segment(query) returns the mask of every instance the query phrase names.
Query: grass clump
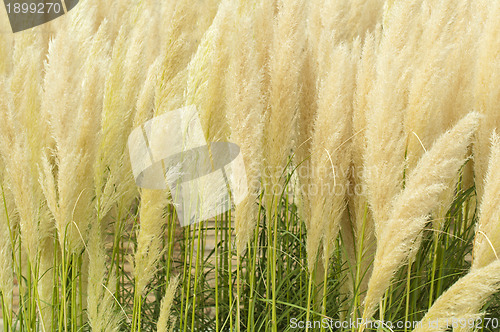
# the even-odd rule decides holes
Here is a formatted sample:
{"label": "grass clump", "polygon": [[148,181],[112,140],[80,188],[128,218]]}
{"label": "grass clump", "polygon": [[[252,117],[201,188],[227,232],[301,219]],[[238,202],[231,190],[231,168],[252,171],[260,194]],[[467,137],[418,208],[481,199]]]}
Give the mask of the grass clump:
{"label": "grass clump", "polygon": [[[498,182],[500,81],[498,4],[490,1],[332,1],[265,1],[216,0],[164,2],[124,1],[105,4],[92,0],[82,0],[75,9],[51,23],[16,34],[0,33],[0,192],[0,303],[4,331],[353,331],[483,331],[496,331],[500,319],[499,264],[500,187]],[[181,228],[175,191],[139,188],[134,179],[126,142],[133,129],[180,107],[197,107],[206,141],[237,143],[246,169],[248,196],[232,205],[232,209]],[[173,176],[177,168],[162,170]]]}

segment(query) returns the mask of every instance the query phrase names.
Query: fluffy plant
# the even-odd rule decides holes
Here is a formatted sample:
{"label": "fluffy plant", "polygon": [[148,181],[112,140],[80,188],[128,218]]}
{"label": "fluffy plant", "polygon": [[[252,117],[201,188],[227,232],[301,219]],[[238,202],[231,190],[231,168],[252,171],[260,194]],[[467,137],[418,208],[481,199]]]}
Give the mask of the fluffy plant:
{"label": "fluffy plant", "polygon": [[[499,181],[498,97],[499,3],[490,1],[294,0],[255,0],[126,1],[101,3],[96,0],[81,0],[73,10],[43,25],[12,35],[6,20],[0,22],[0,284],[1,325],[4,331],[217,331],[368,330],[368,325],[345,328],[323,324],[364,318],[387,323],[391,321],[421,322],[419,326],[391,328],[396,331],[445,331],[453,320],[500,318],[498,213]],[[249,195],[229,210],[201,222],[181,228],[173,192],[140,188],[134,180],[127,143],[131,131],[138,127],[148,136],[147,121],[185,106],[198,108],[206,142],[225,141],[238,145],[245,169]],[[231,188],[214,189],[214,181],[200,177],[200,187],[211,200]],[[164,176],[179,176],[177,167],[165,167]],[[470,326],[450,326],[456,331],[471,331]],[[494,327],[483,324],[476,330],[493,331]],[[231,180],[239,180],[241,173],[229,174]]]}
{"label": "fluffy plant", "polygon": [[[374,260],[374,267],[371,275],[365,300],[364,318],[370,318],[374,313],[376,307],[390,283],[390,280],[398,268],[407,260],[415,245],[419,245],[418,236],[427,222],[429,214],[435,205],[439,203],[439,197],[443,190],[447,190],[448,179],[454,176],[465,161],[466,148],[470,144],[472,136],[476,129],[479,117],[477,113],[471,113],[463,119],[452,129],[441,136],[427,153],[423,155],[415,169],[408,175],[405,188],[394,197],[388,219],[384,221],[383,227],[377,234],[377,250]],[[403,228],[406,232],[400,232]]]}

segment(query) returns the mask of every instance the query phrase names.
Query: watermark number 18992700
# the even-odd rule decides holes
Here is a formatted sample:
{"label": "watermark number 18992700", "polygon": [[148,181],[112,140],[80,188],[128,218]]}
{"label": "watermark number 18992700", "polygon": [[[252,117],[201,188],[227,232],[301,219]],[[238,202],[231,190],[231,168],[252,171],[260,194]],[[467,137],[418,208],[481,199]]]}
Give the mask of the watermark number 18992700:
{"label": "watermark number 18992700", "polygon": [[17,32],[32,28],[48,22],[63,15],[73,8],[78,4],[79,0],[64,0],[64,2],[60,0],[4,0],[5,9],[13,32]]}

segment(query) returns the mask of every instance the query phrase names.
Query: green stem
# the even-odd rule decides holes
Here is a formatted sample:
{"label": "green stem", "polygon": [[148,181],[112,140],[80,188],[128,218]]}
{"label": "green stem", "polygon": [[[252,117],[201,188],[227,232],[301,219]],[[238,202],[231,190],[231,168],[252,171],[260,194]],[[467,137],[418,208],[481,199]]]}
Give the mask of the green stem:
{"label": "green stem", "polygon": [[218,268],[219,264],[218,249],[219,244],[218,241],[218,218],[219,217],[215,216],[215,226],[214,224],[215,232],[215,246],[214,250],[215,260],[215,315],[216,331],[218,332],[219,330],[219,302],[218,275],[219,273]]}
{"label": "green stem", "polygon": [[232,241],[231,214],[231,210],[226,212],[227,223],[228,221],[228,226],[226,229],[227,234],[228,256],[228,285],[230,312],[229,310],[230,331],[233,331],[233,319],[232,310],[233,300],[232,277]]}
{"label": "green stem", "polygon": [[241,287],[240,280],[240,273],[241,268],[240,263],[241,265],[240,253],[238,249],[237,254],[237,275],[236,279],[237,283],[237,287],[236,308],[236,331],[239,332],[240,330],[241,319],[240,316],[240,295],[241,297],[240,288]]}
{"label": "green stem", "polygon": [[61,294],[62,292],[60,308],[59,325],[59,331],[67,331],[67,281],[68,271],[68,259],[66,251],[66,241],[64,240],[63,246],[61,249],[61,274],[60,272],[61,280]]}
{"label": "green stem", "polygon": [[186,226],[183,231],[184,241],[184,246],[183,269],[182,294],[180,310],[179,316],[180,322],[179,330],[181,331],[183,330],[184,316],[183,311],[184,313],[184,302],[187,301],[186,288],[187,282],[186,284],[187,272],[187,266],[189,249],[189,240],[190,226]]}
{"label": "green stem", "polygon": [[266,225],[267,231],[267,245],[265,249],[266,251],[266,309],[266,331],[268,331],[268,323],[270,320],[270,305],[269,300],[271,296],[271,267],[270,248],[272,245],[272,236],[270,223],[271,223],[272,214],[272,210],[271,206],[272,202],[268,200],[267,211]]}
{"label": "green stem", "polygon": [[[327,301],[327,291],[328,271],[328,262],[325,258],[326,261],[324,265],[324,269],[322,289],[323,293],[322,298],[322,317],[326,317]],[[324,326],[325,325],[321,324],[321,331],[324,331]],[[329,251],[328,244],[325,252],[328,253]]]}
{"label": "green stem", "polygon": [[53,286],[52,311],[52,321],[51,328],[52,332],[55,332],[57,312],[56,309],[59,308],[59,288],[57,283],[58,279],[58,269],[56,268],[58,265],[58,244],[57,235],[54,231],[54,256],[52,274],[53,272]]}
{"label": "green stem", "polygon": [[[7,206],[7,202],[5,196],[5,192],[2,184],[0,182],[0,187],[2,191],[2,200],[3,202],[7,225],[9,233],[9,238],[11,246],[14,269],[18,283],[18,289],[20,295],[24,294],[24,290],[22,282],[23,279],[22,274],[22,267],[21,250],[19,250],[19,258],[15,255],[16,243],[16,237],[13,229],[11,223]],[[22,296],[20,303],[21,307],[21,311],[25,317],[26,315],[25,307],[22,302]],[[20,323],[20,329],[22,332],[23,325],[23,321],[21,318]],[[12,326],[12,313],[9,315],[10,319],[10,326]],[[21,247],[21,243],[19,243],[19,247]],[[17,261],[16,257],[19,259]]]}
{"label": "green stem", "polygon": [[76,254],[72,254],[71,257],[71,269],[72,273],[71,280],[71,328],[72,332],[76,332],[77,330],[77,275],[77,269],[76,258],[77,260]]}
{"label": "green stem", "polygon": [[[115,264],[112,262],[119,262],[120,247],[122,230],[123,230],[123,224],[121,216],[121,211],[119,210],[115,225],[113,239],[113,244],[111,258],[112,263],[109,270],[108,274],[106,278],[105,285],[109,285],[109,279],[112,275]],[[117,276],[119,275],[119,264],[116,264],[116,270]],[[101,222],[99,215],[99,210],[97,213],[97,222]],[[117,283],[119,286],[119,276],[117,278]]]}
{"label": "green stem", "polygon": [[[194,247],[193,243],[194,239],[195,229],[193,229],[193,238],[189,241],[190,245],[189,256],[189,266],[187,272],[187,277],[188,277],[186,289],[186,300],[184,314],[184,322],[185,320],[184,327],[184,332],[187,332],[188,319],[189,307],[189,300],[191,284],[191,274],[194,252]],[[192,226],[189,226],[188,230],[189,234],[191,234],[190,230]]]}
{"label": "green stem", "polygon": [[197,248],[196,257],[194,286],[193,287],[193,301],[192,314],[191,327],[191,331],[195,331],[194,327],[195,319],[196,302],[197,296],[198,276],[200,267],[199,260],[201,248],[201,241],[202,235],[201,233],[202,223],[201,221],[198,225],[198,231]]}
{"label": "green stem", "polygon": [[143,300],[141,295],[139,294],[138,308],[137,311],[137,331],[140,332],[141,330],[141,323],[142,317],[141,319],[142,313],[142,306]]}
{"label": "green stem", "polygon": [[255,278],[257,258],[258,246],[258,241],[259,229],[262,207],[262,195],[260,195],[259,203],[259,207],[256,228],[255,226],[254,233],[254,239],[252,251],[252,257],[251,270],[249,274],[250,291],[249,292],[249,301],[248,322],[247,327],[248,331],[253,332],[255,329],[254,321],[255,299],[255,290],[254,292],[255,284]]}
{"label": "green stem", "polygon": [[[289,205],[288,194],[285,198],[285,223],[286,227],[287,235],[285,238],[284,244],[284,248],[289,248],[289,238],[288,233],[291,232],[291,221],[289,217]],[[291,259],[291,255],[287,255],[286,262],[286,276],[290,276]],[[287,289],[290,290],[291,288],[291,281],[289,277],[287,277]],[[287,310],[287,322],[290,322],[291,316],[291,312]],[[286,291],[287,299],[287,303],[290,303],[290,291]]]}
{"label": "green stem", "polygon": [[79,303],[78,303],[80,310],[79,319],[80,327],[84,326],[83,325],[83,321],[84,317],[83,313],[82,313],[84,309],[83,306],[83,290],[82,269],[82,265],[83,263],[82,256],[78,256],[77,259],[77,264],[79,273],[78,280],[78,285]]}
{"label": "green stem", "polygon": [[430,288],[429,293],[429,297],[428,308],[432,307],[433,300],[435,277],[437,266],[437,253],[439,236],[437,230],[434,233],[433,242],[433,262],[431,276]]}
{"label": "green stem", "polygon": [[7,305],[8,302],[6,298],[5,299],[5,295],[2,291],[1,296],[2,316],[4,320],[4,332],[9,332],[12,326],[12,311],[7,308],[11,308],[12,304]]}
{"label": "green stem", "polygon": [[[363,258],[364,243],[366,223],[367,219],[368,211],[368,203],[365,203],[365,206],[361,231],[360,242],[357,252],[356,263],[356,274],[354,287],[355,287],[354,291],[353,312],[353,319],[355,322],[358,315],[359,296],[360,291],[362,262]],[[355,327],[353,327],[351,331],[355,331]]]}
{"label": "green stem", "polygon": [[278,229],[278,200],[276,200],[275,205],[274,222],[273,233],[272,252],[273,256],[272,261],[272,312],[273,332],[277,332],[277,310],[276,306],[277,292],[276,286],[277,282],[276,270],[277,256],[277,247],[278,243],[277,239]]}
{"label": "green stem", "polygon": [[173,259],[174,240],[175,224],[176,216],[175,212],[176,210],[170,204],[169,208],[170,212],[168,236],[168,245],[167,262],[166,279],[168,283],[170,281],[171,269],[171,263]]}
{"label": "green stem", "polygon": [[[409,262],[407,270],[406,291],[406,297],[405,316],[405,322],[408,322],[409,320],[410,301],[411,285],[411,270],[412,262]],[[407,332],[407,327],[405,323],[404,331]]]}
{"label": "green stem", "polygon": [[[308,289],[307,303],[306,314],[306,322],[309,322],[310,320],[311,308],[312,294],[313,282],[315,275],[315,267],[314,270],[309,274]],[[309,324],[306,324],[306,332],[309,330]]]}

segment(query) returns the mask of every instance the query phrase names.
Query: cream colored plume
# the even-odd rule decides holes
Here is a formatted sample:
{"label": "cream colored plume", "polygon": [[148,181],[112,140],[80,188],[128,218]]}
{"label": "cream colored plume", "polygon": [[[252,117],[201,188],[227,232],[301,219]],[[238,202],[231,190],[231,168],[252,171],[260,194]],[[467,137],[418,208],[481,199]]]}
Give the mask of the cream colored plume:
{"label": "cream colored plume", "polygon": [[482,202],[479,209],[479,221],[477,227],[474,243],[472,270],[483,267],[495,260],[499,259],[500,249],[500,176],[500,137],[494,132],[491,137],[491,151],[489,161],[489,166],[486,174],[484,192]]}
{"label": "cream colored plume", "polygon": [[[472,270],[465,276],[460,279],[438,298],[421,321],[419,326],[412,331],[417,332],[436,332],[447,331],[453,321],[457,322],[464,321],[468,322],[472,319],[476,324],[481,315],[478,313],[482,306],[491,295],[500,290],[500,261],[498,259],[483,267]],[[467,328],[463,330],[471,331],[472,329]]]}
{"label": "cream colored plume", "polygon": [[317,84],[319,80],[316,55],[318,51],[313,49],[314,42],[308,37],[305,53],[307,52],[305,57],[301,75],[301,86],[302,88],[300,96],[297,120],[296,132],[296,136],[293,155],[296,167],[296,171],[293,175],[297,177],[297,193],[299,202],[298,207],[301,218],[305,221],[306,227],[310,227],[310,214],[311,204],[309,200],[309,190],[311,186],[312,175],[311,164],[311,159],[312,141],[314,122],[317,110]]}
{"label": "cream colored plume", "polygon": [[231,61],[229,71],[227,115],[231,131],[230,141],[239,146],[243,157],[248,185],[248,195],[241,203],[236,206],[235,215],[236,244],[238,253],[242,253],[257,224],[258,212],[258,197],[260,189],[260,174],[262,167],[262,148],[264,121],[264,107],[262,97],[262,89],[263,71],[258,66],[258,57],[256,41],[253,36],[255,28],[250,18],[250,13],[243,12],[238,18],[238,25],[233,26]]}
{"label": "cream colored plume", "polygon": [[[485,2],[485,8],[488,14],[487,20],[484,24],[484,28],[479,38],[478,46],[476,75],[475,82],[475,93],[476,109],[484,115],[480,124],[480,128],[477,139],[474,145],[475,182],[479,203],[482,199],[485,185],[490,143],[490,134],[496,128],[500,128],[500,64],[498,60],[498,51],[500,48],[500,22],[498,18],[500,14],[500,4],[497,0],[493,2]],[[480,14],[474,24],[482,24]]]}
{"label": "cream colored plume", "polygon": [[174,330],[175,324],[175,319],[171,313],[171,309],[173,304],[176,291],[178,287],[179,281],[179,275],[171,278],[168,284],[166,292],[161,302],[160,313],[157,324],[157,332],[169,332]]}
{"label": "cream colored plume", "polygon": [[324,28],[328,31],[335,31],[338,41],[347,42],[352,42],[353,39],[358,38],[364,39],[365,35],[373,31],[376,25],[382,21],[383,8],[384,4],[383,0],[324,0],[320,7],[323,18],[323,22]]}
{"label": "cream colored plume", "polygon": [[97,220],[91,226],[89,241],[87,248],[87,252],[89,257],[88,284],[87,314],[92,331],[104,332],[111,331],[109,332],[119,331],[121,319],[123,318],[116,304],[116,299],[113,294],[115,287],[116,278],[113,274],[109,276],[109,283],[106,282],[108,275],[106,263],[106,253],[102,239],[103,235],[101,224],[102,220]]}
{"label": "cream colored plume", "polygon": [[118,214],[122,215],[126,213],[124,210],[138,194],[130,167],[128,151],[126,147],[128,137],[133,127],[135,108],[147,71],[147,64],[141,62],[145,55],[145,49],[143,41],[152,28],[148,20],[149,12],[143,9],[142,14],[135,22],[130,18],[126,19],[135,25],[125,23],[119,31],[117,38],[114,42],[109,70],[106,75],[103,100],[103,106],[101,118],[101,134],[99,138],[94,169],[94,175],[96,199],[96,207],[99,218],[103,219],[115,204],[119,205]]}
{"label": "cream colored plume", "polygon": [[[309,200],[312,204],[310,226],[308,230],[307,243],[308,265],[311,273],[314,267],[320,241],[323,240],[324,246],[324,266],[326,267],[333,249],[338,233],[340,222],[346,205],[345,196],[348,185],[349,168],[351,161],[351,143],[350,139],[352,127],[352,106],[355,76],[355,69],[351,47],[341,44],[333,49],[331,56],[328,73],[320,84],[317,115],[314,124],[314,131],[312,139],[311,169],[313,176],[310,183],[312,187],[309,191]],[[324,44],[330,44],[325,39]],[[329,49],[324,50],[329,53]]]}
{"label": "cream colored plume", "polygon": [[364,318],[371,318],[386,289],[390,286],[391,280],[396,272],[407,261],[409,254],[415,249],[419,235],[428,221],[428,216],[439,202],[439,197],[443,191],[447,189],[450,178],[454,177],[465,161],[465,153],[479,122],[479,114],[474,112],[465,117],[449,131],[442,135],[434,144],[431,149],[424,154],[413,171],[408,175],[405,189],[393,199],[390,215],[383,227],[377,235],[377,251],[365,301]]}
{"label": "cream colored plume", "polygon": [[47,137],[38,122],[41,101],[42,65],[43,54],[41,46],[42,42],[41,38],[34,34],[22,34],[15,37],[13,75],[5,92],[2,97],[6,102],[5,108],[0,113],[0,152],[6,173],[5,182],[12,193],[20,223],[22,244],[27,253],[31,263],[35,264],[38,260],[40,240],[43,236],[40,226],[42,215],[43,196],[38,181],[38,164],[40,160],[40,152]]}
{"label": "cream colored plume", "polygon": [[185,94],[185,100],[186,106],[196,105],[200,115],[200,119],[206,138],[208,142],[227,140],[229,134],[229,130],[226,118],[225,86],[226,78],[226,71],[229,61],[229,45],[228,40],[229,36],[226,32],[230,29],[231,16],[235,10],[234,1],[223,0],[212,23],[204,35],[197,50],[188,66],[188,76]]}
{"label": "cream colored plume", "polygon": [[[462,117],[473,108],[472,84],[473,66],[474,55],[468,50],[474,47],[473,30],[466,28],[470,17],[470,6],[467,1],[457,1],[447,0],[432,4],[432,11],[423,2],[421,14],[424,24],[418,47],[419,56],[413,60],[414,72],[409,92],[407,113],[405,117],[405,129],[408,142],[406,151],[407,161],[407,169],[412,170],[422,155],[431,145],[437,137],[450,128]],[[454,196],[459,174],[451,179],[447,190],[441,195],[440,204],[433,213],[435,220],[435,227],[440,228]]]}
{"label": "cream colored plume", "polygon": [[[460,279],[436,300],[422,321],[422,326],[414,331],[446,331],[446,321],[475,318],[482,318],[480,310],[487,299],[500,289],[500,260],[497,253],[500,248],[500,242],[498,222],[500,218],[500,204],[499,200],[500,184],[498,176],[500,161],[500,138],[494,132],[491,137],[491,150],[488,170],[486,176],[484,196],[479,211],[479,221],[476,231],[473,254],[473,261],[469,273]],[[459,331],[472,331],[471,325],[453,329]],[[438,320],[442,321],[439,326],[428,325]]]}
{"label": "cream colored plume", "polygon": [[278,11],[274,25],[272,50],[270,56],[269,70],[270,74],[270,89],[268,110],[266,114],[265,136],[264,144],[265,180],[266,190],[270,195],[265,199],[268,205],[282,193],[284,180],[280,177],[287,166],[288,158],[291,154],[295,136],[295,128],[300,97],[300,75],[304,59],[305,33],[305,27],[303,18],[305,5],[303,0],[295,0],[293,1],[278,1]]}
{"label": "cream colored plume", "polygon": [[[101,25],[96,34],[90,39],[92,20],[83,20],[76,18],[65,33],[61,33],[50,43],[46,72],[42,105],[42,113],[47,119],[55,148],[43,157],[42,187],[49,207],[56,223],[60,244],[67,243],[66,249],[71,253],[77,252],[83,248],[85,237],[93,212],[91,201],[93,196],[93,167],[100,128],[100,122],[105,75],[108,65],[110,52],[106,24]],[[77,11],[78,15],[90,15],[93,13],[81,13]]]}
{"label": "cream colored plume", "polygon": [[[366,187],[363,176],[363,160],[366,149],[365,131],[367,126],[366,119],[369,108],[368,104],[370,92],[373,87],[375,76],[376,51],[380,36],[378,27],[378,32],[369,34],[365,37],[360,59],[357,65],[356,82],[356,87],[353,99],[353,120],[351,154],[352,158],[348,196],[348,201],[350,217],[343,221],[341,228],[341,238],[347,251],[348,266],[354,268],[349,272],[347,289],[353,294],[358,288],[361,294],[360,298],[364,297],[371,269],[371,265],[376,249],[376,243],[373,218],[368,205]],[[356,270],[359,270],[358,279],[358,285],[354,284],[356,277]]]}
{"label": "cream colored plume", "polygon": [[405,166],[405,158],[406,136],[404,132],[404,121],[408,104],[408,92],[413,68],[411,64],[415,55],[416,43],[415,39],[420,25],[418,11],[418,7],[411,0],[411,4],[394,4],[390,12],[398,13],[390,19],[391,24],[384,26],[377,48],[375,64],[375,79],[367,101],[365,138],[366,142],[366,152],[364,156],[363,176],[369,205],[373,216],[376,236],[380,233],[389,215],[393,198],[401,190]]}
{"label": "cream colored plume", "polygon": [[158,82],[155,86],[155,108],[160,115],[163,112],[179,108],[184,105],[184,94],[186,87],[188,76],[188,66],[194,53],[196,53],[201,40],[207,30],[211,25],[218,8],[219,0],[213,0],[205,1],[201,4],[195,0],[174,2],[169,6],[164,4],[164,13],[161,14],[161,22],[155,33],[159,34],[158,39],[161,40],[160,44],[150,45],[150,48],[158,48],[159,56],[161,60],[161,64],[157,70]]}
{"label": "cream colored plume", "polygon": [[164,213],[164,209],[168,203],[167,198],[167,192],[160,190],[143,189],[141,193],[141,202],[139,214],[140,228],[137,237],[137,249],[134,255],[134,267],[133,274],[135,281],[135,293],[142,296],[146,286],[153,277],[157,270],[157,264],[163,251],[162,239],[165,221]]}

